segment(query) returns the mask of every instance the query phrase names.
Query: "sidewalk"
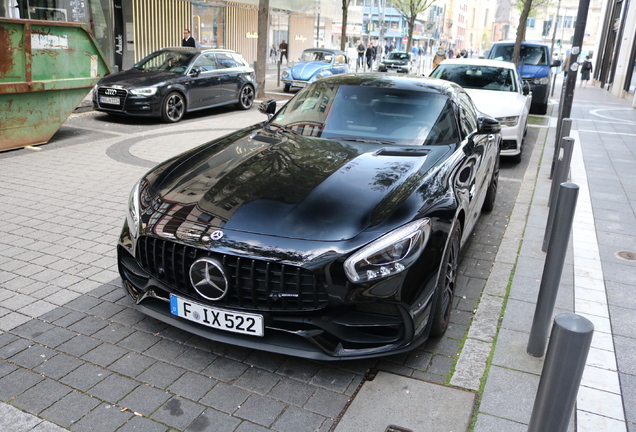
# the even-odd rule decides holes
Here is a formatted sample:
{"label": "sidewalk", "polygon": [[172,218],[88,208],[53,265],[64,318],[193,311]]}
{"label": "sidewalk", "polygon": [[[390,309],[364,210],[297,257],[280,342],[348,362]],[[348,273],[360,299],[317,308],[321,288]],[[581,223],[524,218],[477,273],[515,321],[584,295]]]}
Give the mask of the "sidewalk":
{"label": "sidewalk", "polygon": [[[583,88],[577,87],[571,117],[573,121],[571,136],[575,139],[575,150],[571,166],[571,180],[580,187],[570,247],[561,281],[555,313],[573,312],[589,318],[595,325],[594,337],[577,399],[576,415],[572,417],[570,428],[579,432],[636,431],[636,340],[631,330],[636,303],[632,293],[636,282],[636,173],[636,112],[628,101],[616,98],[606,91],[590,86]],[[468,382],[457,378],[471,345],[482,346],[482,352],[492,356],[487,362],[486,373],[479,383],[482,392],[474,431],[526,431],[544,361],[527,355],[526,350],[545,258],[541,249],[548,212],[547,202],[550,186],[549,174],[554,146],[557,108],[555,104],[544,148],[536,147],[503,242],[494,265],[491,278],[510,269],[510,284],[490,284],[484,293],[451,383],[462,387]],[[502,319],[497,331],[484,337],[475,324],[483,307],[493,303],[502,305]]]}

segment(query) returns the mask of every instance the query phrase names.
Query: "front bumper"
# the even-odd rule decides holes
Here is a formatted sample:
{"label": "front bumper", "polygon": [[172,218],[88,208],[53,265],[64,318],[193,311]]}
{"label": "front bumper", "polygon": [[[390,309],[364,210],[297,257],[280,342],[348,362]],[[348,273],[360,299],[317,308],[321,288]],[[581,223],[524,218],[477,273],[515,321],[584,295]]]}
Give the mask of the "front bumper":
{"label": "front bumper", "polygon": [[306,87],[309,83],[308,81],[297,80],[287,79],[283,78],[282,81],[284,84],[289,86],[290,87],[295,87],[302,88]]}
{"label": "front bumper", "polygon": [[525,126],[519,123],[513,127],[502,127],[501,131],[502,139],[502,143],[500,155],[503,156],[515,156],[521,153],[521,149],[523,138]]}
{"label": "front bumper", "polygon": [[125,90],[118,90],[114,97],[119,100],[119,104],[111,103],[104,103],[104,92],[105,88],[101,87],[97,92],[93,92],[93,107],[95,110],[114,114],[119,114],[135,116],[149,116],[156,117],[161,115],[161,106],[162,98],[159,92],[150,97],[144,97],[132,95]]}
{"label": "front bumper", "polygon": [[[124,288],[139,310],[156,319],[207,339],[240,346],[312,359],[327,360],[367,358],[408,351],[425,339],[426,332],[421,331],[416,335],[415,325],[407,305],[399,301],[367,296],[357,295],[358,301],[352,301],[341,294],[350,287],[342,286],[328,286],[321,276],[315,276],[316,292],[302,298],[303,307],[296,305],[296,300],[273,302],[267,299],[267,293],[258,293],[246,300],[237,300],[242,296],[249,296],[249,290],[237,296],[229,296],[221,302],[206,302],[212,307],[262,315],[265,325],[264,337],[250,336],[219,330],[170,314],[170,293],[197,303],[205,302],[188,283],[179,285],[174,277],[188,278],[183,274],[197,254],[211,255],[205,251],[186,246],[180,246],[160,256],[190,256],[174,265],[163,262],[159,266],[147,265],[138,245],[135,257],[128,246],[120,241],[118,248],[118,265]],[[246,285],[249,277],[238,276],[238,270],[234,270],[234,277]],[[386,280],[389,285],[401,284],[400,277]],[[181,268],[172,276],[170,267]],[[279,271],[274,268],[271,279]],[[292,269],[291,274],[302,270]]]}

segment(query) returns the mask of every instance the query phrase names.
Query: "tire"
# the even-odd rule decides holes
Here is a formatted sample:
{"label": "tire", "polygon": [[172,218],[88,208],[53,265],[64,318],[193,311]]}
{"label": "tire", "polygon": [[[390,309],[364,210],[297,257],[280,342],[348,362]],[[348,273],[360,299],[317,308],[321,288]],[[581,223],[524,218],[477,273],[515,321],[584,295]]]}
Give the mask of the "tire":
{"label": "tire", "polygon": [[249,85],[244,85],[241,89],[239,93],[239,100],[236,105],[238,109],[243,110],[247,110],[251,108],[253,104],[255,96],[254,88]]}
{"label": "tire", "polygon": [[[482,211],[486,212],[490,212],[494,209],[495,205],[496,198],[498,186],[499,172],[499,158],[497,157],[495,165],[491,179],[489,184],[484,202],[482,207]],[[520,154],[512,157],[513,160],[519,159],[520,162],[521,158],[521,152]]]}
{"label": "tire", "polygon": [[177,92],[172,92],[167,95],[162,104],[161,115],[163,121],[169,123],[174,123],[178,122],[182,119],[185,112],[186,105],[185,104],[185,100],[182,94]]}
{"label": "tire", "polygon": [[441,269],[437,287],[436,299],[433,307],[430,334],[431,337],[438,337],[443,335],[447,329],[449,324],[452,307],[452,303],[457,279],[457,270],[459,262],[459,251],[460,245],[461,229],[457,220],[451,232],[447,247],[441,265]]}
{"label": "tire", "polygon": [[289,93],[290,91],[290,86],[289,84],[285,84],[283,90],[285,93]]}

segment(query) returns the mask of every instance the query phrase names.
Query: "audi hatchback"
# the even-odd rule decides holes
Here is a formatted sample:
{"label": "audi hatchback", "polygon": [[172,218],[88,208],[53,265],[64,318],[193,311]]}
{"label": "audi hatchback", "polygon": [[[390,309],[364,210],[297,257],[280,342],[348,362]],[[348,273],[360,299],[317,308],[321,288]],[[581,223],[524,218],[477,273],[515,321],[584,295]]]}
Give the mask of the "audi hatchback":
{"label": "audi hatchback", "polygon": [[238,109],[246,110],[252,107],[257,88],[256,80],[254,71],[240,55],[230,50],[181,48],[168,48],[154,52],[135,65],[132,69],[113,74],[101,79],[95,87],[93,93],[93,106],[95,110],[113,114],[160,117],[164,122],[179,122],[185,113],[234,103]]}

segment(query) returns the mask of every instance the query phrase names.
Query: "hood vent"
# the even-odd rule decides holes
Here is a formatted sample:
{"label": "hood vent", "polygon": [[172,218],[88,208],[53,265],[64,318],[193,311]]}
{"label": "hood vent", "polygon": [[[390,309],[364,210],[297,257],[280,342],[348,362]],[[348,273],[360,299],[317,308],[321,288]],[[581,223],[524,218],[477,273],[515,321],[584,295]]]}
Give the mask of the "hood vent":
{"label": "hood vent", "polygon": [[404,157],[422,157],[426,156],[430,153],[430,149],[420,148],[399,148],[395,149],[391,148],[383,148],[376,152],[375,156],[381,156]]}
{"label": "hood vent", "polygon": [[282,142],[282,140],[278,138],[272,136],[262,135],[257,133],[257,134],[252,135],[250,138],[254,140],[264,142],[268,144],[277,144]]}

